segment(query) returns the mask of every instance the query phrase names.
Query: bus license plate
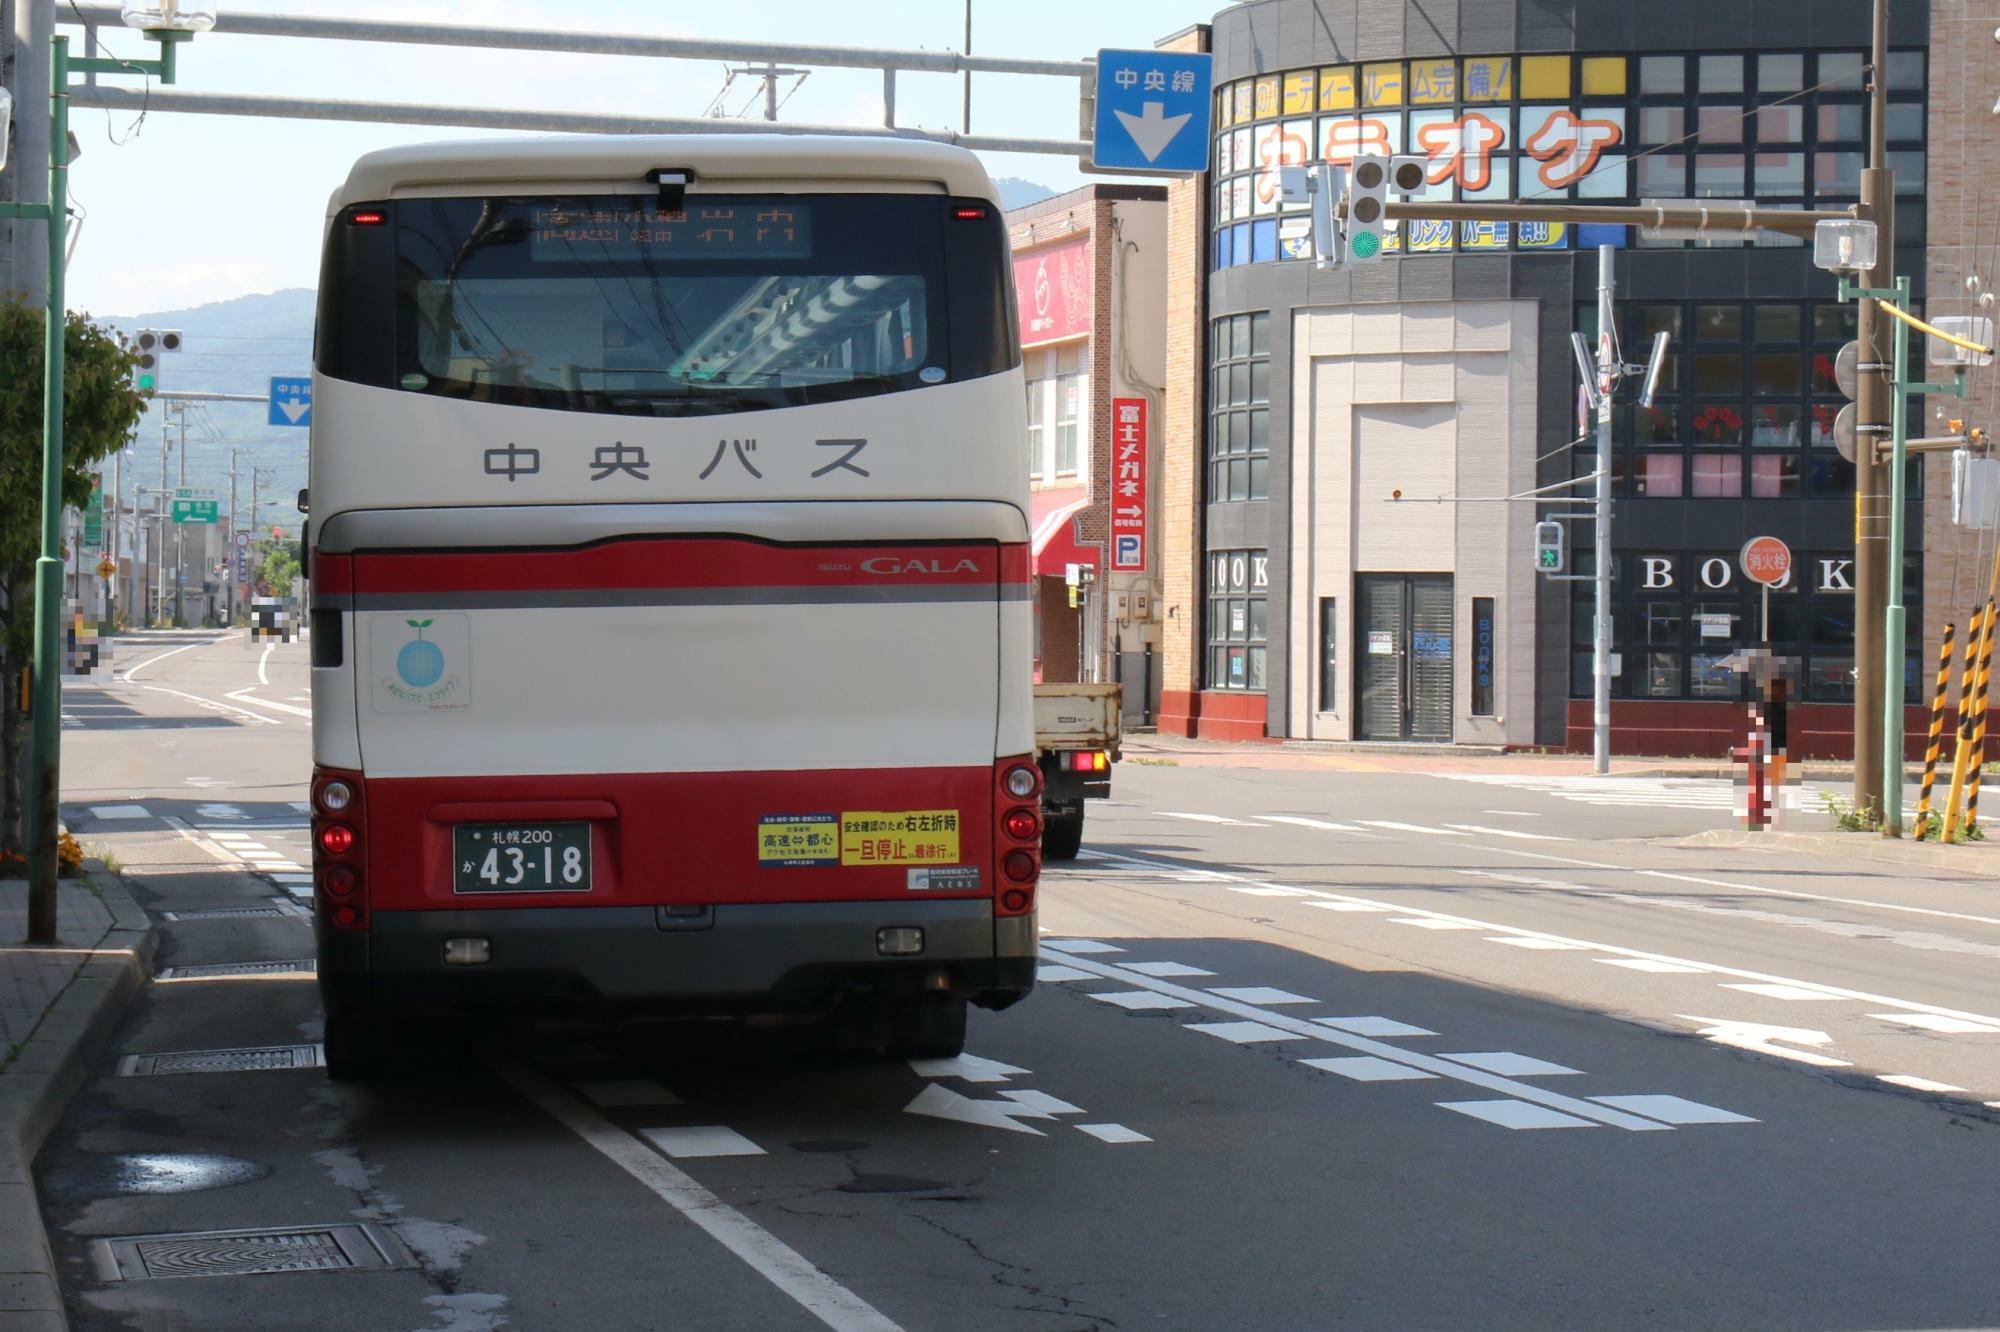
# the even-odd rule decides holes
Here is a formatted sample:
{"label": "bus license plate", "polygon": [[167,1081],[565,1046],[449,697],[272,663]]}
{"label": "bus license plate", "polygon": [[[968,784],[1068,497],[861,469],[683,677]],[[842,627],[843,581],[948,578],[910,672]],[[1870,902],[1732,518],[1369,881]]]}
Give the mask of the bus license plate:
{"label": "bus license plate", "polygon": [[590,824],[586,822],[454,825],[454,891],[458,893],[520,893],[588,891],[590,887]]}

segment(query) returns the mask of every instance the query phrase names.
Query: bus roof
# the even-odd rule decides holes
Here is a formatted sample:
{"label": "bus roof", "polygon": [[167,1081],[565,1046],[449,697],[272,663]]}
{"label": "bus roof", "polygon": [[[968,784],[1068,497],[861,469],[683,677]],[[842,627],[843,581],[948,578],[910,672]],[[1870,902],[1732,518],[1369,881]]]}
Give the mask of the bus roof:
{"label": "bus roof", "polygon": [[946,195],[999,201],[985,168],[970,151],[942,143],[884,135],[851,136],[717,133],[684,135],[562,136],[427,143],[379,150],[360,157],[329,202],[329,216],[348,204],[417,195],[535,192],[557,193],[622,192],[645,186],[647,173],[656,168],[685,168],[694,172],[694,190],[717,189],[738,192],[928,187]]}

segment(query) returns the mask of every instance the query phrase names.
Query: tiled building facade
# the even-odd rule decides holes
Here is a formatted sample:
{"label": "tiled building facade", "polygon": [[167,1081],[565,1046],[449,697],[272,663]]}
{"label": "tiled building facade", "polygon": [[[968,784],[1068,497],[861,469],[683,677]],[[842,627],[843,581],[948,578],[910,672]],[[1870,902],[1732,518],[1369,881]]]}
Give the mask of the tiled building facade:
{"label": "tiled building facade", "polygon": [[[1761,607],[1733,558],[1747,536],[1772,533],[1791,545],[1803,576],[1772,598],[1772,645],[1802,659],[1807,675],[1797,746],[1839,753],[1851,729],[1853,472],[1833,448],[1832,354],[1852,335],[1853,313],[1803,248],[1777,237],[1702,246],[1609,227],[1406,223],[1382,260],[1322,271],[1310,263],[1309,219],[1277,197],[1276,166],[1379,150],[1428,156],[1432,199],[1749,199],[1776,207],[1840,207],[1854,200],[1865,149],[1867,4],[1793,0],[1722,5],[1507,0],[1252,0],[1162,43],[1214,52],[1217,124],[1209,174],[1168,189],[1171,238],[1164,488],[1167,676],[1161,726],[1186,735],[1588,745],[1590,584],[1542,581],[1530,565],[1535,506],[1495,500],[1593,471],[1594,449],[1579,447],[1571,330],[1594,336],[1597,244],[1616,245],[1619,338],[1630,360],[1662,329],[1673,337],[1672,364],[1654,409],[1621,405],[1614,435],[1614,749],[1712,754],[1731,741],[1739,708],[1724,658],[1761,638]],[[1898,265],[1934,314],[1973,311],[1964,283],[1993,227],[1978,190],[1993,175],[1994,20],[1955,0],[1897,7],[1892,15],[1888,134],[1898,184]],[[1948,516],[1948,463],[1915,465],[1908,511],[1912,679],[1943,618],[1964,619],[1974,579]],[[1590,572],[1588,523],[1574,523],[1572,569]],[[1979,420],[1990,372],[1961,414]]]}

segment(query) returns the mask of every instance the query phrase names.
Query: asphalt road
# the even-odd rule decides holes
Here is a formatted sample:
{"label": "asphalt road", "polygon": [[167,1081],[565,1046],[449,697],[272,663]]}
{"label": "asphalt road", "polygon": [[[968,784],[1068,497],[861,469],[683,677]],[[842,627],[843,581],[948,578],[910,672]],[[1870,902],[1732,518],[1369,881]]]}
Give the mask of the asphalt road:
{"label": "asphalt road", "polygon": [[[2000,1323],[1999,1223],[1990,1184],[2000,1160],[2000,910],[1979,880],[1673,844],[1730,818],[1725,783],[1465,778],[1124,765],[1086,832],[1086,858],[1045,880],[1043,985],[1013,1011],[974,1015],[966,1058],[941,1065],[820,1061],[726,1032],[551,1032],[507,1046],[439,1033],[435,1069],[360,1089],[331,1086],[315,1067],[118,1076],[129,1055],[311,1044],[320,1034],[315,989],[303,971],[156,980],[37,1164],[75,1327],[169,1329],[965,1328],[1966,1327]],[[264,908],[274,914],[163,921],[162,967],[307,958],[312,940],[284,865],[304,865],[305,663],[296,643],[265,654],[235,635],[120,642],[134,678],[66,694],[65,815],[83,839],[118,856],[153,912]],[[388,1267],[157,1279],[107,1271],[103,1240],[195,1230],[370,1226]],[[277,1242],[304,1267],[323,1261],[324,1242]]]}

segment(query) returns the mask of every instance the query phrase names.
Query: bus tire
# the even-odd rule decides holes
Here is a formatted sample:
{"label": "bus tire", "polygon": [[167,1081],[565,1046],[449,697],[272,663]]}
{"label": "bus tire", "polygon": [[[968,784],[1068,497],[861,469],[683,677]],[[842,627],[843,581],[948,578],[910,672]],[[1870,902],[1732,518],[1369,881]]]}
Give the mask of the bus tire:
{"label": "bus tire", "polygon": [[329,1008],[325,1014],[322,1050],[328,1078],[339,1083],[378,1077],[393,1065],[393,1050],[380,1020],[363,1017],[345,1009]]}
{"label": "bus tire", "polygon": [[899,1003],[892,1016],[888,1054],[894,1058],[954,1058],[962,1053],[966,1037],[967,1005],[965,999],[954,997],[925,996]]}
{"label": "bus tire", "polygon": [[1042,848],[1044,860],[1066,861],[1075,859],[1080,850],[1084,823],[1084,813],[1080,806],[1074,814],[1048,815],[1045,820]]}

